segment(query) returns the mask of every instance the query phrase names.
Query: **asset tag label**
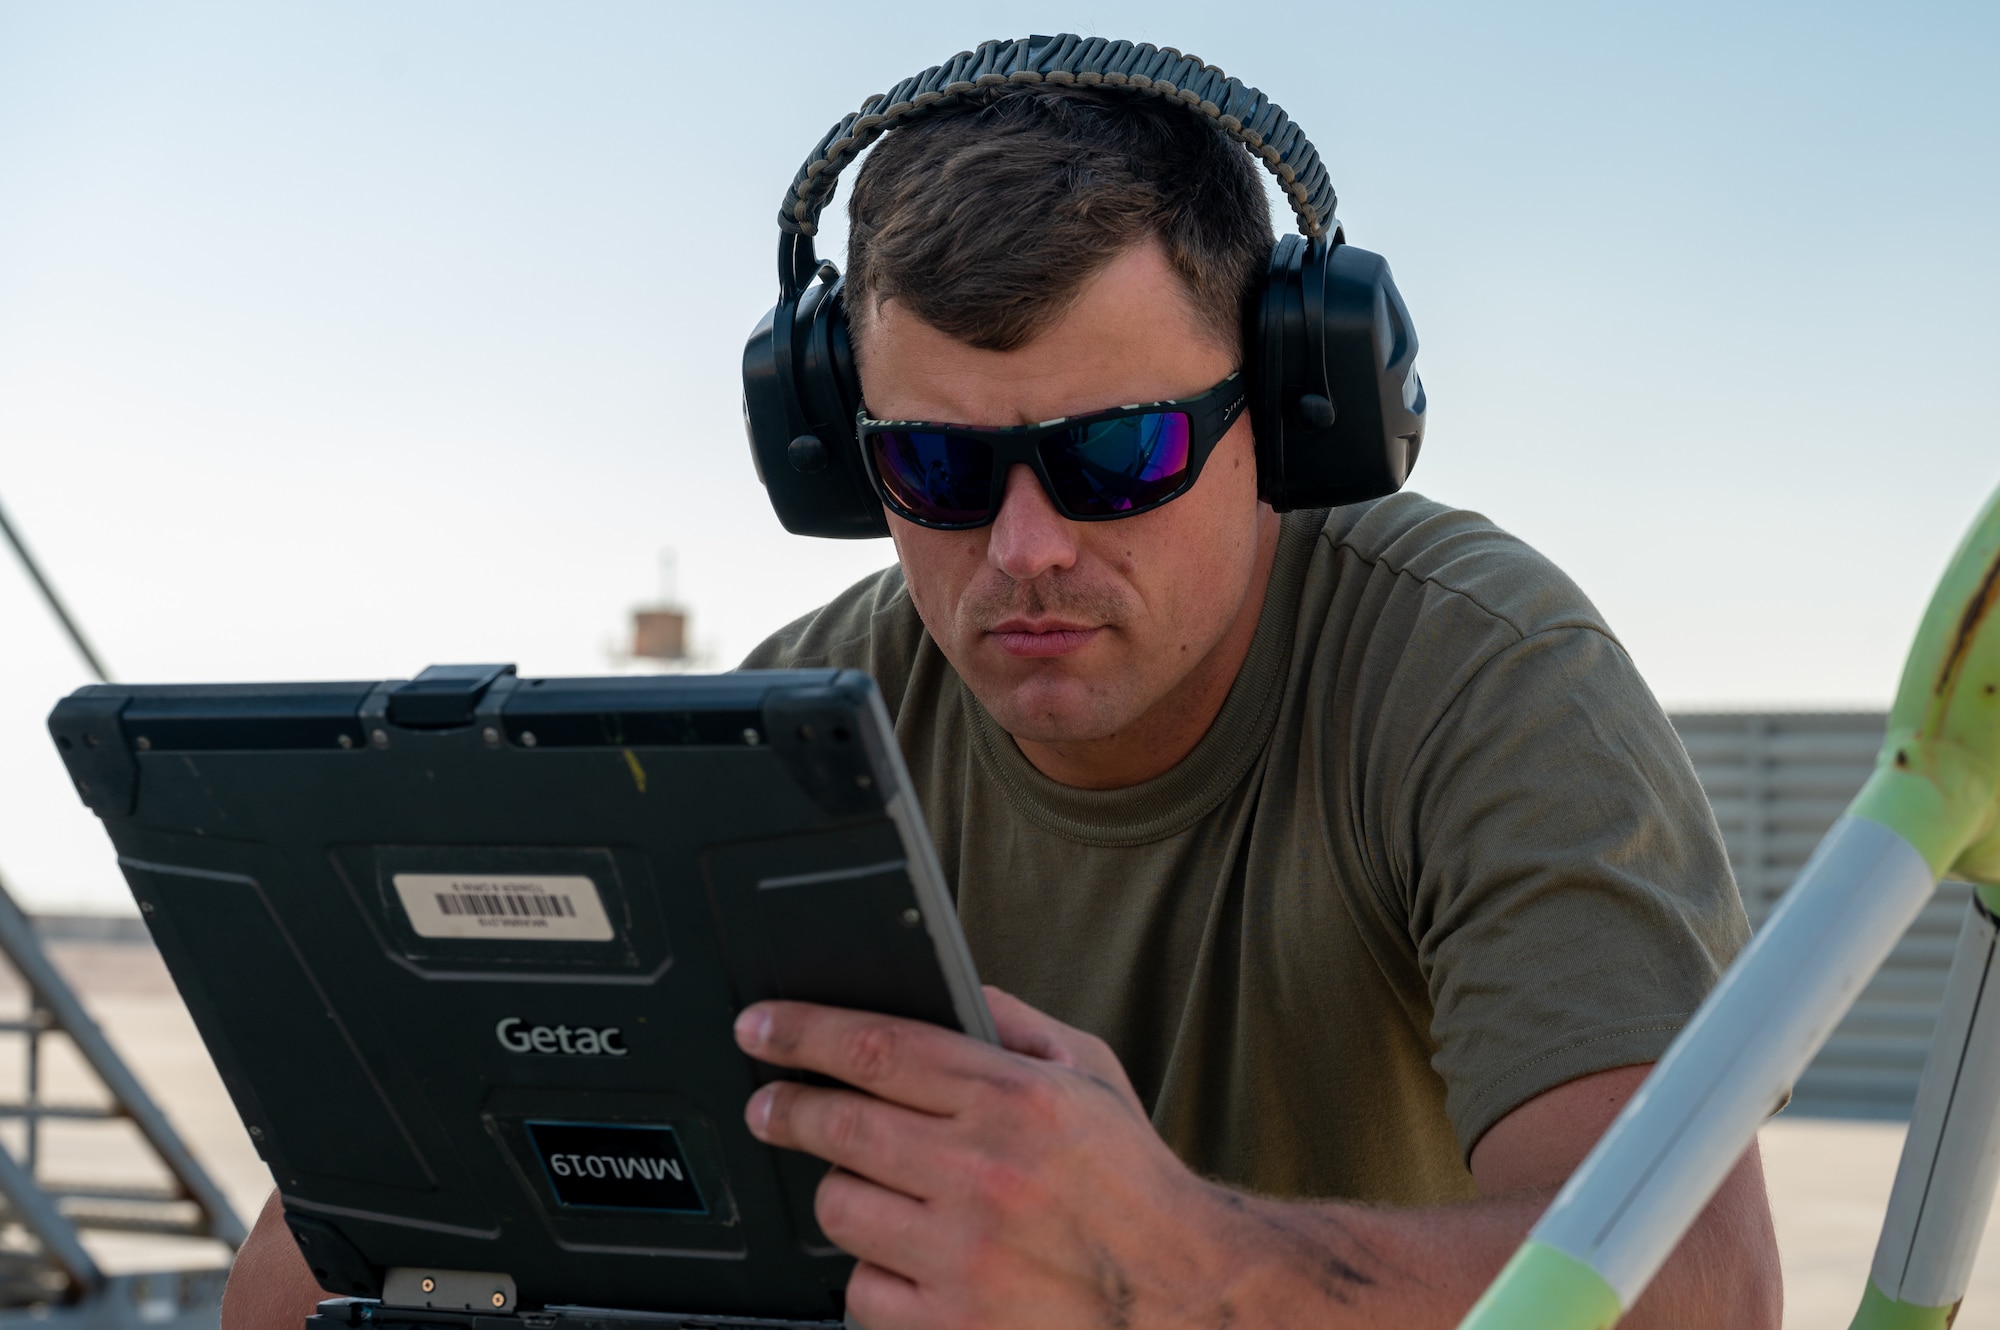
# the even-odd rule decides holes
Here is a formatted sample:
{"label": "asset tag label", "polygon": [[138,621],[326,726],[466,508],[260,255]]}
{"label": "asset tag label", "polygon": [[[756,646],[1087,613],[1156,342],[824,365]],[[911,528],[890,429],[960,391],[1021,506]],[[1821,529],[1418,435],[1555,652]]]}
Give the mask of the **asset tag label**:
{"label": "asset tag label", "polygon": [[559,1204],[568,1207],[658,1210],[703,1213],[707,1210],[672,1127],[636,1126],[536,1121],[525,1124]]}
{"label": "asset tag label", "polygon": [[594,881],[583,875],[533,875],[396,873],[391,880],[416,934],[429,938],[608,942],[615,934]]}

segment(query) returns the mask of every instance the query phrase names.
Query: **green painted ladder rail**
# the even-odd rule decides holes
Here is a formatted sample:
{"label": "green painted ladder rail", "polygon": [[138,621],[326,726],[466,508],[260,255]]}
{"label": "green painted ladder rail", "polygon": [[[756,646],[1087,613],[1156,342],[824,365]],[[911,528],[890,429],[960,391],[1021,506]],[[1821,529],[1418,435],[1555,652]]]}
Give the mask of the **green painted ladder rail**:
{"label": "green painted ladder rail", "polygon": [[1964,1290],[2000,1166],[2000,1036],[1986,1027],[2000,1019],[2000,984],[1987,994],[2000,906],[2000,492],[1995,493],[1956,552],[1934,594],[1908,657],[1875,772],[1821,844],[1782,902],[1464,1321],[1459,1330],[1606,1330],[1628,1311],[1945,875],[1980,884],[1961,940],[1883,1231],[1854,1330],[1942,1330]]}

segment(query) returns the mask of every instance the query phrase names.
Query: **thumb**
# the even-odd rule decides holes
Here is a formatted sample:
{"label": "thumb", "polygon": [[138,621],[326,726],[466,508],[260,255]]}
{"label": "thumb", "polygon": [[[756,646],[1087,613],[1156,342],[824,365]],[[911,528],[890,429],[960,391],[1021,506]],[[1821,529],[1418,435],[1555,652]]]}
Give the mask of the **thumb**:
{"label": "thumb", "polygon": [[1011,1052],[1064,1065],[1074,1065],[1074,1057],[1065,1037],[1088,1037],[999,988],[986,984],[984,991],[1002,1046]]}
{"label": "thumb", "polygon": [[1107,1087],[1145,1117],[1144,1109],[1115,1053],[1101,1038],[1063,1023],[999,988],[987,985],[985,993],[1002,1046],[1012,1052],[1073,1070]]}

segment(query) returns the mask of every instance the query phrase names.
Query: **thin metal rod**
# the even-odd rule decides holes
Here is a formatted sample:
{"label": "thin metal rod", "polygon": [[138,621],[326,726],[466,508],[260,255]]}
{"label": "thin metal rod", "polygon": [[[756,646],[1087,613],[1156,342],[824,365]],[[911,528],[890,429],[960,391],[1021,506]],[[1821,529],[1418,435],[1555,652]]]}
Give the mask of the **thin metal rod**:
{"label": "thin metal rod", "polygon": [[66,632],[75,648],[95,677],[101,682],[110,682],[109,673],[34,558],[23,539],[7,517],[4,507],[0,507],[0,533],[4,535],[47,604]]}
{"label": "thin metal rod", "polygon": [[[41,1110],[41,1032],[37,1031],[26,1036],[25,1103],[29,1110],[25,1119],[25,1147],[22,1161],[25,1169],[31,1176],[36,1172],[39,1160]],[[38,998],[31,994],[31,1012],[38,1016],[42,1010]]]}
{"label": "thin metal rod", "polygon": [[0,1149],[0,1193],[4,1193],[15,1215],[39,1240],[43,1249],[84,1293],[94,1292],[104,1283],[104,1275],[78,1237],[76,1225],[61,1213],[54,1199],[41,1190],[31,1175],[5,1149]]}
{"label": "thin metal rod", "polygon": [[67,1121],[104,1121],[115,1120],[125,1116],[119,1108],[84,1104],[63,1104],[7,1102],[0,1104],[0,1119],[20,1118],[32,1122],[36,1119],[55,1119]]}
{"label": "thin metal rod", "polygon": [[49,1181],[39,1180],[43,1190],[60,1201],[71,1198],[153,1205],[192,1203],[186,1192],[175,1187],[162,1185],[149,1186],[137,1184],[127,1185]]}

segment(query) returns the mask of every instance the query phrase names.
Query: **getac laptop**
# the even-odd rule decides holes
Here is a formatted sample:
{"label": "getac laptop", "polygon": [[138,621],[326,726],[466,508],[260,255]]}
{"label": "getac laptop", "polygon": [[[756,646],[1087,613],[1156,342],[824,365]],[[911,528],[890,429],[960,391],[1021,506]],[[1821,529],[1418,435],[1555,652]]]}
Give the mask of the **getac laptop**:
{"label": "getac laptop", "polygon": [[255,1144],[275,1174],[289,1226],[321,1286],[352,1298],[323,1304],[315,1322],[396,1327],[822,1326],[840,1323],[849,1261],[815,1227],[811,1201],[824,1164],[759,1144],[742,1124],[745,1099],[776,1072],[743,1056],[731,1037],[734,1013],[763,997],[818,1001],[921,1018],[993,1040],[992,1025],[880,698],[866,675],[833,671],[531,680],[496,666],[434,668],[407,682],[233,686],[87,686],[55,707],[49,726],[82,799],[103,819],[131,889]]}

